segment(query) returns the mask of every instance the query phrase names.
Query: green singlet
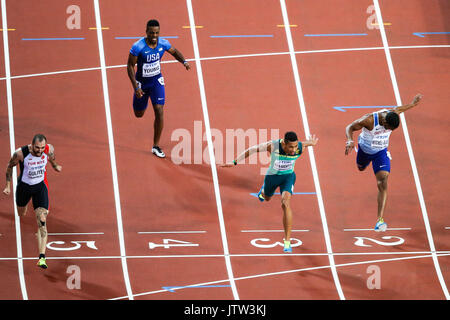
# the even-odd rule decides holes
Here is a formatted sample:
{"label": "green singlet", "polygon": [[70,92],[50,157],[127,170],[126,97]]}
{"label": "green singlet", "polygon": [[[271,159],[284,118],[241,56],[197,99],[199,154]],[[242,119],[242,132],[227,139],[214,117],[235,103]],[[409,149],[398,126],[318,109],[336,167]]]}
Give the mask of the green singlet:
{"label": "green singlet", "polygon": [[295,163],[302,153],[302,144],[299,140],[298,144],[298,148],[295,155],[287,155],[281,147],[281,143],[282,139],[272,141],[273,149],[271,153],[271,161],[270,166],[266,174],[267,175],[283,175],[290,174],[294,172]]}

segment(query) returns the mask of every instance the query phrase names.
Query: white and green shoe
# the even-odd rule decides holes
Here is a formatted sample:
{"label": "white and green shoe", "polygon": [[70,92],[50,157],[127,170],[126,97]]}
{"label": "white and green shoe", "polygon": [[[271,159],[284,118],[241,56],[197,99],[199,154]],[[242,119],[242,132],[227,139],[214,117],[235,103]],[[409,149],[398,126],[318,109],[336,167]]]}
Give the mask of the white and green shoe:
{"label": "white and green shoe", "polygon": [[288,241],[284,240],[284,247],[283,251],[286,253],[292,253],[292,249],[290,241]]}
{"label": "white and green shoe", "polygon": [[40,258],[37,264],[38,267],[45,269],[47,269],[46,259],[44,258]]}

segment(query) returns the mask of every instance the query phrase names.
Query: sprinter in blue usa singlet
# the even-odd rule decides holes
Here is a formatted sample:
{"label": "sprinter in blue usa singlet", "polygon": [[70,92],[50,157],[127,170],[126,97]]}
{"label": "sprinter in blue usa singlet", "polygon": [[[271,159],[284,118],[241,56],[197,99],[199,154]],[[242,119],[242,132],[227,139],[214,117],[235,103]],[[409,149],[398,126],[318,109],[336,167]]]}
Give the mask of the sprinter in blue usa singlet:
{"label": "sprinter in blue usa singlet", "polygon": [[158,20],[148,20],[146,28],[146,33],[147,37],[143,37],[134,43],[129,54],[127,66],[127,72],[134,91],[133,100],[133,107],[134,113],[137,118],[141,118],[144,114],[150,98],[154,111],[155,116],[154,125],[154,133],[152,153],[161,158],[166,157],[159,145],[160,139],[164,124],[163,113],[163,107],[165,104],[165,99],[164,78],[161,72],[161,59],[166,51],[170,53],[176,60],[183,64],[186,70],[190,70],[190,66],[181,53],[166,39],[159,37],[160,28]]}

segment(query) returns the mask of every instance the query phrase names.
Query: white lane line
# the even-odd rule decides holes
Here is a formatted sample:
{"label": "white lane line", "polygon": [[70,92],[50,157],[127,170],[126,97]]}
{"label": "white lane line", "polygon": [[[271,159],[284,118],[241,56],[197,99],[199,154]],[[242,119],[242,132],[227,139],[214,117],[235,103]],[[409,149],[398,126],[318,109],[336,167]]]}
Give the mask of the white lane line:
{"label": "white lane line", "polygon": [[[12,97],[11,78],[10,62],[8,38],[7,18],[6,7],[6,0],[1,0],[2,18],[3,37],[6,83],[8,114],[10,145],[11,156],[15,151],[15,138],[14,123]],[[23,299],[28,300],[27,292],[24,274],[22,255],[21,230],[20,225],[20,219],[18,215],[15,194],[16,189],[17,173],[16,168],[14,168],[12,178],[13,189],[12,191],[13,195],[15,224],[18,265],[19,280]]]}
{"label": "white lane line", "polygon": [[99,4],[99,0],[93,0],[94,2],[95,13],[97,32],[98,43],[101,71],[103,91],[108,136],[110,159],[112,175],[114,195],[116,211],[117,224],[119,240],[122,267],[126,290],[130,300],[134,299],[129,278],[127,263],[126,258],[125,246],[123,228],[119,189],[117,173],[115,153],[114,141],[111,116],[109,96],[104,49],[103,43],[101,21]]}
{"label": "white lane line", "polygon": [[[449,48],[450,46],[450,45],[418,45],[414,46],[388,46],[388,48],[392,50],[393,49],[413,49],[430,48]],[[383,48],[384,50],[384,47]]]}
{"label": "white lane line", "polygon": [[[236,281],[244,280],[267,277],[282,275],[286,274],[303,272],[308,271],[312,271],[326,269],[330,269],[334,267],[345,267],[359,265],[389,262],[407,260],[427,258],[431,257],[431,255],[422,255],[418,256],[406,257],[398,258],[380,259],[376,260],[355,262],[333,265],[335,266],[327,265],[314,267],[310,267],[269,273],[253,275],[235,278]],[[174,288],[171,290],[179,290],[183,289],[188,286],[197,286],[218,284],[225,283],[229,280],[218,280],[209,282],[189,285],[182,287],[178,288]],[[160,293],[166,292],[169,290],[155,290],[157,291],[152,291],[135,294],[135,297],[155,294]],[[118,300],[125,299],[128,297],[118,297],[107,300]],[[444,254],[439,254],[439,256],[450,256],[450,253],[446,253]]]}
{"label": "white lane line", "polygon": [[191,0],[186,0],[189,18],[193,46],[200,93],[202,109],[203,110],[204,122],[207,140],[209,156],[211,167],[218,214],[223,248],[225,256],[225,263],[234,299],[239,301],[239,297],[234,279],[234,278],[229,251],[225,225],[222,208],[220,192],[215,158],[208,112],[206,95],[205,90],[199,51],[193,9]]}
{"label": "white lane line", "polygon": [[[225,254],[205,254],[189,255],[185,254],[179,255],[173,254],[175,255],[148,255],[126,256],[127,259],[154,259],[181,258],[185,259],[198,258],[224,258]],[[400,251],[394,252],[334,252],[333,256],[357,256],[380,255],[410,255],[427,254],[431,256],[432,252],[428,251],[412,251],[408,252]],[[328,256],[328,253],[292,253],[288,254],[284,253],[267,253],[263,254],[230,254],[229,257],[246,257],[250,258],[269,257],[282,257],[286,258],[294,256],[304,257],[311,256]],[[123,257],[121,256],[54,256],[52,257],[47,257],[46,260],[91,260],[120,259]],[[0,257],[0,261],[15,261],[19,259],[16,257]],[[439,255],[450,254],[450,251],[437,251],[436,254]],[[22,257],[21,260],[35,260],[37,257]]]}
{"label": "white lane line", "polygon": [[155,231],[153,232],[136,232],[139,234],[193,234],[202,233],[206,233],[206,231]]}
{"label": "white lane line", "polygon": [[[376,231],[372,228],[368,229],[343,229],[343,231],[374,231],[374,232]],[[397,231],[408,230],[412,230],[412,228],[388,228],[385,230],[390,231]]]}
{"label": "white lane line", "polygon": [[[295,51],[294,54],[303,54],[326,53],[333,53],[344,52],[361,51],[384,50],[384,47],[363,47],[361,48],[354,48],[332,49],[301,51]],[[263,53],[235,55],[226,56],[208,57],[199,58],[201,61],[216,60],[231,59],[257,57],[283,55],[289,55],[289,52],[274,52],[272,53]],[[90,68],[84,68],[41,73],[12,76],[9,79],[18,79],[23,78],[44,76],[78,72],[101,70],[101,67],[92,67]],[[396,46],[388,47],[391,49],[410,49],[433,48],[450,48],[450,45],[420,45],[416,46]],[[121,68],[125,68],[127,64],[120,65],[106,66],[106,69]],[[178,63],[178,60],[169,60],[160,62],[163,64]],[[0,77],[0,80],[6,80],[6,77]],[[195,59],[185,59],[188,61],[195,61]]]}
{"label": "white lane line", "polygon": [[[85,68],[66,70],[49,72],[41,73],[30,74],[14,76],[11,76],[11,79],[19,79],[24,78],[35,77],[51,75],[56,75],[60,74],[73,73],[87,71],[92,71],[99,70],[102,68],[100,67],[93,67],[91,68]],[[0,78],[0,80],[4,80],[7,78]]]}
{"label": "white lane line", "polygon": [[[314,183],[316,191],[318,203],[322,224],[324,235],[328,256],[335,285],[339,296],[341,300],[344,300],[345,298],[339,279],[332,253],[332,247],[327,223],[326,216],[317,169],[314,154],[313,147],[308,148],[309,157],[313,175]],[[285,26],[285,31],[289,49],[291,62],[292,66],[298,99],[300,109],[304,128],[305,135],[308,139],[310,135],[309,125],[307,117],[305,104],[303,96],[300,78],[294,48],[290,27],[286,5],[284,0],[280,0],[281,10],[282,10],[283,22]]]}
{"label": "white lane line", "polygon": [[[420,205],[429,243],[430,249],[433,253],[435,251],[435,247],[432,233],[429,221],[425,202],[420,181],[411,143],[404,113],[400,113],[400,117],[403,131],[409,156]],[[382,17],[378,0],[373,0],[379,25],[380,33],[382,40],[390,75],[397,105],[401,107],[402,102],[391,56]],[[448,301],[450,299],[450,295],[443,277],[439,263],[436,254],[432,254],[434,264],[438,278],[445,296]]]}

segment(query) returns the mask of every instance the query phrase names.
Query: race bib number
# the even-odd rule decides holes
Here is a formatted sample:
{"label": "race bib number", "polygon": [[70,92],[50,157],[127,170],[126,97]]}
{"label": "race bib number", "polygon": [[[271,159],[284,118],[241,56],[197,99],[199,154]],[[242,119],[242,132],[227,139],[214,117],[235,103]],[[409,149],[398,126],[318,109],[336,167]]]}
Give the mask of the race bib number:
{"label": "race bib number", "polygon": [[390,130],[387,130],[383,128],[374,131],[374,133],[373,138],[371,143],[371,147],[375,149],[384,149],[388,147],[389,143],[389,139],[391,132]]}
{"label": "race bib number", "polygon": [[389,135],[380,135],[382,136],[378,136],[373,139],[371,144],[372,148],[383,149],[388,147],[389,141]]}
{"label": "race bib number", "polygon": [[45,168],[39,169],[36,168],[36,169],[28,171],[28,177],[31,179],[38,179],[43,177],[45,173]]}
{"label": "race bib number", "polygon": [[293,170],[293,166],[294,162],[293,161],[281,160],[275,160],[274,162],[274,166],[273,166],[275,170],[280,171],[286,171]]}
{"label": "race bib number", "polygon": [[161,73],[160,62],[161,61],[156,61],[152,63],[144,63],[142,69],[142,76],[145,77],[152,77],[157,75]]}
{"label": "race bib number", "polygon": [[46,160],[44,156],[44,159],[34,160],[36,159],[30,160],[26,160],[27,169],[26,170],[26,175],[28,179],[29,182],[43,179],[45,174],[45,169],[47,161]]}
{"label": "race bib number", "polygon": [[165,78],[162,77],[158,78],[159,83],[164,86],[164,79]]}

